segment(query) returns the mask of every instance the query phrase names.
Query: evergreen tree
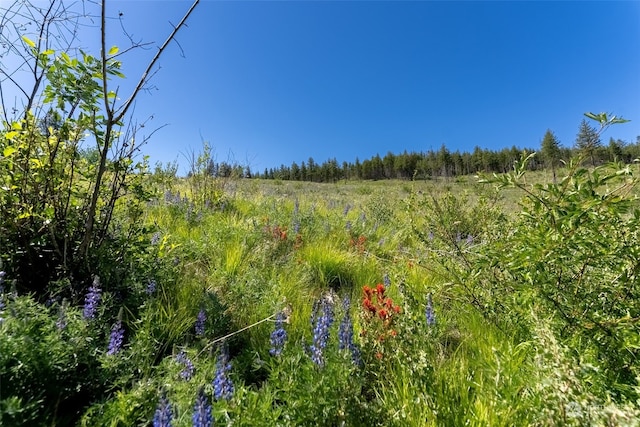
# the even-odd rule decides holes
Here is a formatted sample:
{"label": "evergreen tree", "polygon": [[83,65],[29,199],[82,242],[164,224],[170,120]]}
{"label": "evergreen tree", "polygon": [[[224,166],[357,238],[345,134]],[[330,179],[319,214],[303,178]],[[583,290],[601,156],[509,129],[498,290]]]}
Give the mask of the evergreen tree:
{"label": "evergreen tree", "polygon": [[437,169],[440,170],[440,174],[445,177],[449,177],[449,172],[451,168],[451,157],[449,152],[444,143],[441,147],[436,156],[437,165]]}
{"label": "evergreen tree", "polygon": [[300,180],[300,168],[297,164],[296,162],[293,162],[290,168],[289,180],[296,180],[296,181]]}
{"label": "evergreen tree", "polygon": [[590,158],[593,166],[595,166],[595,154],[598,149],[601,148],[601,143],[599,135],[595,128],[589,125],[585,119],[582,119],[576,139],[576,149],[583,155]]}
{"label": "evergreen tree", "polygon": [[613,137],[611,137],[607,149],[609,156],[609,161],[618,161],[622,160],[624,143],[623,141],[619,140],[615,141]]}
{"label": "evergreen tree", "polygon": [[315,181],[315,180],[317,173],[317,166],[313,158],[309,157],[307,164],[307,176],[309,181]]}
{"label": "evergreen tree", "polygon": [[360,179],[363,177],[362,166],[358,157],[356,157],[354,168],[355,173],[355,177],[358,179]]}
{"label": "evergreen tree", "polygon": [[551,167],[552,172],[553,176],[553,182],[556,183],[556,166],[560,158],[560,146],[558,141],[556,137],[552,131],[548,129],[545,134],[542,141],[541,146],[541,150],[542,158],[545,163],[546,167]]}
{"label": "evergreen tree", "polygon": [[383,166],[383,173],[385,178],[390,179],[394,177],[394,171],[395,155],[391,152],[389,151],[382,160]]}

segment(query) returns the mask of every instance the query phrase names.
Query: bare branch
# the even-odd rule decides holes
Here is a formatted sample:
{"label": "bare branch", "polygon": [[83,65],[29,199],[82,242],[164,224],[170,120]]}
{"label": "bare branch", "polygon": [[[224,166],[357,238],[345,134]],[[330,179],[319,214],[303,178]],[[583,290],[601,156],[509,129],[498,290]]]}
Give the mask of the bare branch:
{"label": "bare branch", "polygon": [[0,6],[0,58],[8,58],[0,63],[0,95],[4,117],[8,122],[9,116],[6,103],[10,100],[6,97],[13,92],[8,88],[14,88],[22,99],[21,111],[16,113],[23,115],[35,106],[42,87],[46,79],[46,70],[42,68],[37,56],[22,40],[22,36],[27,36],[36,44],[35,51],[40,52],[48,50],[71,52],[78,41],[78,31],[86,20],[91,21],[92,17],[86,10],[85,5],[93,2],[93,0],[81,0],[77,2],[70,2],[59,0],[49,0],[42,6],[32,0],[15,1],[9,6]]}
{"label": "bare branch", "polygon": [[136,87],[129,98],[123,105],[120,111],[114,119],[116,122],[122,119],[130,107],[133,101],[147,80],[149,74],[164,51],[169,44],[175,37],[180,28],[184,25],[186,21],[197,5],[199,4],[200,0],[195,0],[184,16],[165,41],[148,65],[141,77]]}

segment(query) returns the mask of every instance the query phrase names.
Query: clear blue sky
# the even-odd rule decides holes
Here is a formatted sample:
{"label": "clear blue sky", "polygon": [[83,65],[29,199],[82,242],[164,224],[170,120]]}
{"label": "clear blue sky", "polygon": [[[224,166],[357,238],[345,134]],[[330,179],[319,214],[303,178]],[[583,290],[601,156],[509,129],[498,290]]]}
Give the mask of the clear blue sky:
{"label": "clear blue sky", "polygon": [[[547,128],[553,130],[563,146],[572,146],[584,112],[611,112],[633,121],[613,128],[602,135],[605,145],[611,136],[634,143],[640,132],[640,2],[516,1],[505,2],[363,1],[202,1],[177,38],[185,57],[175,43],[165,54],[153,82],[158,90],[141,94],[135,109],[139,120],[153,113],[155,126],[165,125],[144,149],[153,162],[178,160],[183,169],[188,164],[183,155],[200,150],[202,139],[212,143],[218,161],[229,160],[247,164],[256,171],[313,158],[318,163],[334,157],[340,162],[391,152],[438,150],[443,143],[451,150],[472,151],[475,146],[493,149],[515,146],[537,148]],[[122,11],[123,22],[135,38],[161,43],[189,6],[191,1],[148,1],[109,1],[112,16]],[[136,52],[123,58],[126,75],[135,80],[154,50]],[[125,47],[118,35],[119,23],[111,21],[111,43]]]}

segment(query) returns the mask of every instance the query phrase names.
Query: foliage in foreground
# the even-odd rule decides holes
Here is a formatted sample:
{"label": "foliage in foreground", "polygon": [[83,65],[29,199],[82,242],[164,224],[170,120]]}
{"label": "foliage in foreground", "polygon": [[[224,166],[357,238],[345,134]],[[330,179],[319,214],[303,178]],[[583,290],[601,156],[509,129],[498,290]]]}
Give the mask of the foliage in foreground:
{"label": "foliage in foreground", "polygon": [[[638,425],[638,396],[636,258],[638,209],[634,196],[633,167],[602,167],[591,171],[575,165],[557,184],[526,186],[521,170],[494,179],[495,184],[516,186],[525,192],[520,216],[503,215],[499,194],[477,187],[431,189],[428,194],[411,187],[402,192],[340,191],[340,186],[281,189],[277,186],[213,187],[219,202],[209,204],[197,186],[168,186],[166,195],[145,207],[146,220],[160,230],[137,248],[143,266],[131,264],[138,279],[123,288],[136,298],[125,298],[101,286],[99,277],[78,304],[55,300],[40,302],[17,291],[9,264],[4,266],[0,308],[0,412],[4,425],[229,425],[519,425]],[[229,195],[220,200],[220,187]]]}
{"label": "foliage in foreground", "polygon": [[[0,425],[169,426],[254,425],[400,426],[447,425],[639,425],[638,313],[638,209],[633,168],[618,165],[587,169],[573,163],[558,183],[529,186],[523,178],[527,162],[491,182],[520,190],[525,195],[517,217],[510,217],[499,194],[473,185],[462,188],[404,183],[398,191],[368,183],[326,186],[289,186],[224,181],[210,175],[211,149],[194,158],[188,181],[175,181],[168,169],[149,176],[145,162],[134,162],[136,126],[125,127],[125,115],[149,74],[119,108],[112,78],[121,77],[118,48],[102,44],[100,57],[42,49],[49,39],[47,23],[70,16],[46,15],[39,38],[17,37],[17,51],[36,78],[23,115],[12,121],[5,114],[0,145]],[[605,127],[623,120],[602,115],[587,115]],[[445,177],[462,170],[447,170],[446,148],[437,167]],[[404,164],[402,177],[412,175],[418,167]],[[31,110],[37,95],[47,110]],[[95,140],[94,150],[85,150],[87,133]],[[376,177],[383,176],[384,160],[377,159]],[[582,147],[593,163],[596,146]],[[170,40],[194,8],[196,1],[172,34]],[[33,7],[16,1],[12,7]]]}

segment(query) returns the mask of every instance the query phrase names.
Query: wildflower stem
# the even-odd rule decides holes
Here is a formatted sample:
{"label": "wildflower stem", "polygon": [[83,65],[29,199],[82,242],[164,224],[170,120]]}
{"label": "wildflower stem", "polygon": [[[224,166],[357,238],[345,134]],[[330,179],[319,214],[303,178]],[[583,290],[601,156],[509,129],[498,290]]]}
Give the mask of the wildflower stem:
{"label": "wildflower stem", "polygon": [[217,343],[225,340],[231,337],[244,331],[252,328],[260,324],[270,320],[277,316],[277,313],[271,315],[252,324],[230,333],[226,335],[215,339],[210,342],[200,351],[199,355],[208,350],[212,346]]}

